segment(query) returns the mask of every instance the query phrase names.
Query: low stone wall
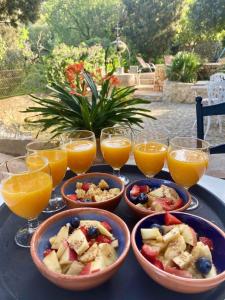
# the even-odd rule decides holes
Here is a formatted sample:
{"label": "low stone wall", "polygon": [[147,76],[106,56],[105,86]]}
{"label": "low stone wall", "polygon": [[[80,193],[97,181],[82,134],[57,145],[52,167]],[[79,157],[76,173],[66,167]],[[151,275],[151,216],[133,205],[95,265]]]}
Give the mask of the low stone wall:
{"label": "low stone wall", "polygon": [[206,99],[207,96],[207,90],[206,85],[202,85],[202,87],[199,83],[197,84],[189,83],[175,82],[166,80],[164,81],[163,92],[163,100],[164,102],[185,103],[195,103],[195,97],[199,95]]}

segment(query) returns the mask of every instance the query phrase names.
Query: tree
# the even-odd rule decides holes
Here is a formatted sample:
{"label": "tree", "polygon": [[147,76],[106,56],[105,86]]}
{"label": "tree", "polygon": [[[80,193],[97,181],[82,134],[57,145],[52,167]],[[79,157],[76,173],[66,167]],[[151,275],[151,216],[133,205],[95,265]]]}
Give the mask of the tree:
{"label": "tree", "polygon": [[0,23],[7,23],[11,25],[16,26],[19,22],[22,23],[35,22],[38,17],[39,9],[41,4],[43,0],[1,0],[0,3]]}
{"label": "tree", "polygon": [[157,57],[163,54],[170,46],[174,37],[176,30],[176,25],[181,15],[183,0],[169,0],[123,0],[125,7],[125,14],[124,21],[122,21],[124,28],[124,33],[126,36],[130,45],[131,50],[135,48],[135,50],[143,55],[148,59]]}
{"label": "tree", "polygon": [[119,16],[118,14],[121,6],[121,0],[71,0],[48,0],[44,5],[44,9],[46,17],[46,21],[52,29],[58,42],[67,44],[68,45],[78,45],[84,41],[89,41],[96,38],[103,39],[110,39],[112,35],[113,29],[117,24]]}

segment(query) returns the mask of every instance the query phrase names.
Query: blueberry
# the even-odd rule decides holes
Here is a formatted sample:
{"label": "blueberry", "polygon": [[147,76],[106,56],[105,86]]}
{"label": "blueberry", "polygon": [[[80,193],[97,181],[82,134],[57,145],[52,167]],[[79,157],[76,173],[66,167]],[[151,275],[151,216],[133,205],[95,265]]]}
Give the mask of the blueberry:
{"label": "blueberry", "polygon": [[137,197],[137,201],[142,204],[144,204],[148,202],[148,198],[147,194],[143,193],[142,193]]}
{"label": "blueberry", "polygon": [[94,227],[93,228],[92,226],[88,228],[88,234],[89,238],[93,238],[92,239],[97,237],[99,235],[99,231],[98,228]]}
{"label": "blueberry", "polygon": [[88,198],[84,198],[83,201],[84,202],[93,202],[92,199]]}
{"label": "blueberry", "polygon": [[138,202],[137,197],[131,196],[130,197],[130,201],[135,204],[139,203]]}
{"label": "blueberry", "polygon": [[152,223],[154,224],[151,224],[150,228],[158,228],[161,234],[163,235],[164,234],[164,230],[163,230],[162,226],[156,223]]}
{"label": "blueberry", "polygon": [[78,217],[74,217],[71,221],[72,222],[70,222],[73,228],[78,228],[80,224],[80,219]]}
{"label": "blueberry", "polygon": [[195,264],[198,271],[204,275],[207,275],[210,271],[212,267],[212,263],[211,262],[208,258],[204,257],[200,257],[200,259],[199,257]]}

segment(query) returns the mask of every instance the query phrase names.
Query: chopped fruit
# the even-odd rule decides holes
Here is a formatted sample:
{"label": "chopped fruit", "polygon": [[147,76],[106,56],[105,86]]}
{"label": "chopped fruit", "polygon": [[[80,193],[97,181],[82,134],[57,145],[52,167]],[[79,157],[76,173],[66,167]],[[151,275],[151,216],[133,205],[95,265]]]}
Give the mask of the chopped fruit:
{"label": "chopped fruit", "polygon": [[189,252],[185,251],[184,252],[180,254],[180,255],[173,258],[173,262],[181,269],[183,269],[187,267],[191,261],[192,260],[192,256]]}
{"label": "chopped fruit", "polygon": [[68,226],[63,226],[58,233],[51,248],[54,249],[56,249],[57,250],[62,242],[67,239],[69,234],[69,230]]}
{"label": "chopped fruit", "polygon": [[158,224],[154,223],[150,225],[150,228],[158,228],[162,236],[164,234],[164,230],[162,226]]}
{"label": "chopped fruit", "polygon": [[92,262],[91,269],[91,273],[94,273],[104,269],[105,267],[104,260],[103,256],[99,255],[98,255],[94,261]]}
{"label": "chopped fruit", "polygon": [[164,190],[162,185],[160,188],[155,189],[150,192],[150,195],[154,197],[160,198],[164,197]]}
{"label": "chopped fruit", "polygon": [[165,259],[171,262],[175,257],[180,255],[182,252],[186,250],[186,244],[182,236],[179,235],[177,238],[169,243],[166,250],[164,254]]}
{"label": "chopped fruit", "polygon": [[168,233],[163,236],[163,241],[166,242],[166,243],[171,241],[177,238],[180,234],[180,232],[178,228],[176,227],[174,228],[168,232]]}
{"label": "chopped fruit", "polygon": [[59,259],[60,265],[66,265],[70,264],[75,260],[77,260],[77,256],[76,252],[72,249],[68,247],[67,247],[60,259],[60,261]]}
{"label": "chopped fruit", "polygon": [[195,263],[197,269],[201,274],[206,275],[209,273],[212,267],[212,262],[206,257],[200,257]]}
{"label": "chopped fruit", "polygon": [[110,224],[104,221],[102,222],[100,222],[102,226],[103,226],[110,232],[112,232],[112,227],[109,225]]}
{"label": "chopped fruit", "polygon": [[86,263],[94,260],[96,257],[98,253],[98,246],[95,242],[83,255],[79,257],[79,261],[83,262],[81,263]]}
{"label": "chopped fruit", "polygon": [[155,250],[159,251],[159,252],[165,249],[166,247],[166,243],[165,243],[162,241],[153,240],[149,239],[150,240],[143,240],[144,242],[144,244],[146,244],[150,246]]}
{"label": "chopped fruit", "polygon": [[213,242],[212,240],[206,237],[199,237],[199,241],[200,241],[204,244],[208,246],[210,250],[213,250],[214,249]]}
{"label": "chopped fruit", "polygon": [[131,190],[130,193],[131,196],[133,197],[137,197],[139,195],[140,191],[140,187],[138,185],[134,185]]}
{"label": "chopped fruit", "polygon": [[44,258],[45,257],[50,254],[53,250],[48,248],[48,249],[45,250],[43,254]]}
{"label": "chopped fruit", "polygon": [[70,247],[75,250],[75,251],[78,255],[82,255],[89,247],[89,245],[85,235],[83,234],[82,230],[78,229],[76,229],[69,237],[67,240],[69,244]]}
{"label": "chopped fruit", "polygon": [[88,230],[87,235],[88,233],[88,237],[92,239],[97,238],[98,234],[99,236],[99,232],[98,228],[94,227],[89,227]]}
{"label": "chopped fruit", "polygon": [[110,238],[104,235],[98,235],[97,239],[96,237],[96,242],[99,243],[109,243],[109,245],[112,241]]}
{"label": "chopped fruit", "polygon": [[101,234],[106,236],[110,238],[112,238],[112,233],[111,235],[110,231],[109,231],[104,227],[106,226],[103,226],[100,222],[98,225],[98,229]]}
{"label": "chopped fruit", "polygon": [[212,260],[212,255],[210,250],[208,246],[209,245],[206,245],[201,242],[197,242],[196,246],[194,247],[193,248],[191,253],[193,257],[193,260],[196,260],[201,257],[205,257],[209,259],[211,262]]}
{"label": "chopped fruit", "polygon": [[82,185],[82,189],[87,192],[88,191],[90,187],[90,183],[83,183]]}
{"label": "chopped fruit", "polygon": [[60,245],[57,251],[57,255],[58,259],[60,259],[65,251],[69,246],[66,240],[64,240]]}
{"label": "chopped fruit", "polygon": [[159,241],[163,241],[161,240],[163,239],[161,234],[158,228],[142,228],[141,231],[142,239],[148,240],[149,239],[154,239]]}
{"label": "chopped fruit", "polygon": [[152,261],[156,258],[159,253],[160,252],[156,250],[151,247],[152,246],[146,245],[144,244],[142,247],[141,253],[142,253],[144,257],[150,261]]}
{"label": "chopped fruit", "polygon": [[94,227],[98,227],[99,221],[93,220],[80,220],[80,226],[88,227],[92,227],[90,226]]}
{"label": "chopped fruit", "polygon": [[185,270],[181,270],[174,267],[166,266],[165,267],[165,271],[171,274],[182,277],[187,278],[192,278],[192,274],[189,272]]}
{"label": "chopped fruit", "polygon": [[153,264],[157,267],[162,270],[164,270],[164,268],[163,264],[159,259],[155,259],[154,261],[153,259]]}
{"label": "chopped fruit", "polygon": [[56,236],[54,236],[50,238],[49,241],[50,242],[51,246],[53,245],[56,238]]}
{"label": "chopped fruit", "polygon": [[83,264],[77,261],[74,261],[70,266],[66,272],[65,271],[66,275],[79,275],[82,270],[83,270],[84,266]]}
{"label": "chopped fruit", "polygon": [[102,256],[103,258],[104,264],[106,267],[112,264],[116,259],[117,255],[115,250],[110,244],[106,243],[102,243],[100,244],[99,245],[99,256]]}
{"label": "chopped fruit", "polygon": [[70,200],[75,201],[77,200],[77,195],[75,194],[68,194],[67,196]]}
{"label": "chopped fruit", "polygon": [[156,198],[155,202],[156,201],[158,201],[161,205],[165,211],[169,211],[177,209],[181,207],[183,203],[184,202],[180,199],[182,198],[174,199],[169,198],[163,197],[165,198]]}
{"label": "chopped fruit", "polygon": [[142,193],[138,195],[137,200],[140,204],[144,204],[148,202],[148,198],[147,194],[143,193]]}
{"label": "chopped fruit", "polygon": [[141,194],[142,193],[149,193],[150,189],[148,185],[142,185],[144,186],[139,186]]}
{"label": "chopped fruit", "polygon": [[89,235],[88,234],[88,230],[85,226],[81,226],[80,229],[82,231],[85,236]]}
{"label": "chopped fruit", "polygon": [[114,240],[111,242],[111,246],[115,248],[117,248],[119,246],[119,242],[116,238],[116,240]]}
{"label": "chopped fruit", "polygon": [[73,228],[78,228],[80,224],[80,219],[77,217],[73,217],[72,221],[71,219],[71,224]]}
{"label": "chopped fruit", "polygon": [[55,251],[51,251],[51,253],[44,258],[43,261],[43,262],[49,270],[53,271],[57,273],[62,273],[61,267],[60,265]]}
{"label": "chopped fruit", "polygon": [[107,189],[109,189],[109,187],[108,183],[104,180],[103,179],[99,182],[98,186],[100,186],[98,187],[104,190]]}
{"label": "chopped fruit", "polygon": [[90,263],[86,264],[82,270],[79,275],[87,275],[91,273],[91,268],[92,262],[88,262]]}
{"label": "chopped fruit", "polygon": [[209,273],[203,277],[207,278],[212,278],[216,276],[217,274],[216,268],[214,264],[213,264],[211,269]]}
{"label": "chopped fruit", "polygon": [[182,222],[177,218],[171,214],[167,212],[165,214],[165,224],[167,225],[171,225],[182,224]]}
{"label": "chopped fruit", "polygon": [[181,224],[183,225],[180,225],[180,228],[181,234],[183,237],[186,243],[192,246],[195,246],[197,243],[197,235],[195,231],[189,226],[185,224]]}

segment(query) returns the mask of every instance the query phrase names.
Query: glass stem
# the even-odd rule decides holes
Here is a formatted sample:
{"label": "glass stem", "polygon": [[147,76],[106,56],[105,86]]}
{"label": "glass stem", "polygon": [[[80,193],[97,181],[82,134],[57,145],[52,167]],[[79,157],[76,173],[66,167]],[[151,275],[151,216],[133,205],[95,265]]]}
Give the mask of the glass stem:
{"label": "glass stem", "polygon": [[120,169],[113,169],[113,175],[118,176],[116,177],[120,177]]}
{"label": "glass stem", "polygon": [[33,233],[39,225],[39,221],[38,218],[33,218],[35,219],[28,219],[28,229],[29,233]]}

